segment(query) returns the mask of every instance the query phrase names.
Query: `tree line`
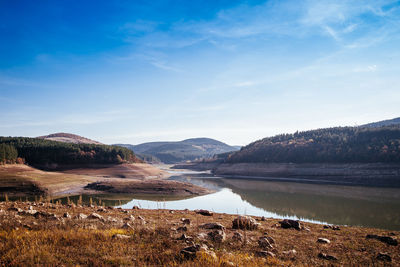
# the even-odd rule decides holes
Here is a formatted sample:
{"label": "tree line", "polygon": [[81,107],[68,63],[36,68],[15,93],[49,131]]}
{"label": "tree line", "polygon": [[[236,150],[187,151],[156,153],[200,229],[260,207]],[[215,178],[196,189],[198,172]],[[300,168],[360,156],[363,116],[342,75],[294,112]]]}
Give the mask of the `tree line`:
{"label": "tree line", "polygon": [[136,157],[132,151],[124,147],[104,145],[90,144],[80,144],[66,143],[35,138],[19,137],[0,137],[0,162],[13,163],[19,158],[24,159],[27,163],[32,165],[61,164],[104,164],[130,162],[141,162],[141,160]]}
{"label": "tree line", "polygon": [[292,134],[282,134],[260,140],[243,147],[240,151],[229,154],[224,161],[230,163],[249,162],[278,163],[370,163],[374,162],[395,163],[400,163],[400,125],[375,128],[359,127],[338,127],[299,132]]}

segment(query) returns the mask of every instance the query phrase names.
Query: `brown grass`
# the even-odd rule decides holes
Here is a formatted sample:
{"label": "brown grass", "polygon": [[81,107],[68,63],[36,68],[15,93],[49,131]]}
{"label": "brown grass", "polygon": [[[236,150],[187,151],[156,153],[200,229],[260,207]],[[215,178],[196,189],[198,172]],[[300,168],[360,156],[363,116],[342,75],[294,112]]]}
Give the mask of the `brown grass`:
{"label": "brown grass", "polygon": [[[244,231],[232,229],[232,220],[237,216],[224,214],[215,214],[211,217],[206,217],[191,211],[106,209],[99,211],[97,207],[69,207],[64,205],[45,203],[0,203],[0,265],[11,266],[44,265],[59,265],[70,266],[74,265],[109,266],[266,266],[295,266],[299,265],[316,266],[334,265],[359,266],[396,266],[400,264],[400,247],[387,245],[379,241],[365,238],[366,234],[392,235],[399,236],[399,232],[391,232],[383,230],[352,227],[344,227],[339,231],[323,229],[322,225],[307,223],[303,223],[311,231],[280,228],[277,224],[278,220],[270,219],[263,221],[255,217],[261,225],[257,231],[246,231],[246,243],[232,241],[233,232],[239,231],[242,235]],[[191,222],[185,234],[194,238],[195,244],[205,244],[217,255],[216,259],[205,253],[199,253],[194,260],[184,260],[180,255],[180,250],[190,244],[177,239],[182,233],[175,230],[182,225],[181,218],[189,218]],[[210,232],[197,226],[207,222],[217,222],[223,224],[226,228],[227,239],[221,243],[197,237],[199,233]],[[265,258],[257,257],[253,254],[260,250],[256,240],[265,233],[272,237],[276,243],[272,251],[277,256]],[[12,204],[26,211],[31,204],[35,210],[53,213],[60,218],[53,220],[20,214],[7,210]],[[108,221],[104,222],[94,219],[77,220],[73,218],[78,212],[88,215],[94,212],[99,213],[107,220],[108,216],[117,222]],[[131,215],[137,219],[131,223],[134,229],[121,229],[123,219]],[[376,257],[379,252],[385,252],[392,256],[392,263],[378,261]],[[318,258],[318,252],[323,252],[336,256],[339,261],[329,261]],[[318,237],[328,238],[332,243],[323,245],[316,242]],[[113,234],[122,234],[129,235],[131,239],[112,239]],[[288,256],[283,252],[294,249],[298,252],[293,256]],[[142,216],[147,223],[142,225],[137,216]],[[65,212],[71,214],[72,218],[61,218]]]}

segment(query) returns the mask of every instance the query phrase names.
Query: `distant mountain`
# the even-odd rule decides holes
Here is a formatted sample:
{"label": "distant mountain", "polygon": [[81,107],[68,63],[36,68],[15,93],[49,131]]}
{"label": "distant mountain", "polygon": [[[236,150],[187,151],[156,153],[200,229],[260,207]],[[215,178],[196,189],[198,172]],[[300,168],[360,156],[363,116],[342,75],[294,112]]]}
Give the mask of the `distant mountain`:
{"label": "distant mountain", "polygon": [[66,143],[81,144],[102,144],[102,143],[83,137],[78,135],[67,133],[56,133],[48,135],[44,136],[40,136],[36,138],[54,141],[62,142]]}
{"label": "distant mountain", "polygon": [[379,162],[394,163],[392,162],[400,163],[400,124],[380,127],[341,127],[329,128],[299,132],[292,134],[283,134],[270,137],[254,142],[244,147],[239,151],[226,155],[225,162],[230,163],[370,163]]}
{"label": "distant mountain", "polygon": [[363,125],[359,126],[362,127],[368,127],[373,128],[385,126],[396,125],[400,125],[400,117],[392,119],[380,121]]}
{"label": "distant mountain", "polygon": [[118,146],[122,146],[133,150],[140,158],[140,155],[149,157],[150,156],[154,157],[154,159],[159,159],[161,162],[169,164],[211,157],[217,154],[235,151],[238,151],[237,147],[230,146],[222,142],[208,138],[193,138],[175,142],[150,142],[137,145],[121,144],[117,144]]}

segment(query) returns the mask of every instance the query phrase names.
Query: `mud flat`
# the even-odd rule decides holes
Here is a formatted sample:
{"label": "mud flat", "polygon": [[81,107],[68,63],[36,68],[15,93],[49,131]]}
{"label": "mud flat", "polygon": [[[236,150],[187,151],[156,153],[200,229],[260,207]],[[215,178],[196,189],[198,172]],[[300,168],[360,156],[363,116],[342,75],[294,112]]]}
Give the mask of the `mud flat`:
{"label": "mud flat", "polygon": [[95,168],[87,168],[73,169],[62,171],[43,171],[26,165],[20,164],[0,165],[0,193],[2,196],[15,197],[27,197],[41,195],[45,195],[54,197],[81,194],[118,193],[125,194],[154,194],[170,196],[179,196],[202,195],[211,192],[206,189],[188,183],[164,180],[168,175],[168,173],[152,166],[140,163],[138,164],[122,164],[111,166],[103,166]]}

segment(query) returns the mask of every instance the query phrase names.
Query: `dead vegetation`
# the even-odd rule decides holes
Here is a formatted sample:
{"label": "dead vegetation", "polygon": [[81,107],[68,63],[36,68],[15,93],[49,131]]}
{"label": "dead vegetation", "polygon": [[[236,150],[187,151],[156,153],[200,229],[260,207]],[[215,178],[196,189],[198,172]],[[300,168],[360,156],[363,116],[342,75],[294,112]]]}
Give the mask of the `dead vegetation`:
{"label": "dead vegetation", "polygon": [[[302,265],[315,266],[321,265],[395,266],[400,264],[400,247],[393,242],[385,243],[382,238],[366,238],[367,234],[388,237],[396,241],[400,232],[391,232],[383,230],[353,227],[341,227],[335,230],[331,227],[315,224],[301,222],[298,230],[291,228],[282,228],[279,220],[254,217],[241,217],[240,221],[252,223],[253,227],[240,227],[233,229],[233,222],[238,215],[216,214],[205,216],[193,211],[128,209],[128,210],[97,206],[83,206],[71,203],[64,205],[46,202],[2,202],[0,206],[0,264],[6,266],[48,265],[137,266],[284,266]],[[329,240],[320,243],[321,238]]]}

